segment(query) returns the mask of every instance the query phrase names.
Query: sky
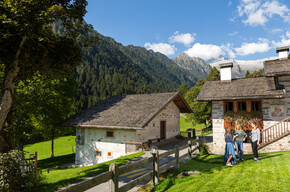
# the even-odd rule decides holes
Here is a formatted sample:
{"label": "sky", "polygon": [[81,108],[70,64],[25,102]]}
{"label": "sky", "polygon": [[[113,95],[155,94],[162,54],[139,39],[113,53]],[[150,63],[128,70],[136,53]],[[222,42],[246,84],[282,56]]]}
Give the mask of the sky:
{"label": "sky", "polygon": [[199,57],[205,60],[214,59],[223,56],[229,59],[244,60],[254,60],[277,56],[276,51],[276,47],[286,46],[290,46],[290,0],[88,0],[87,13],[85,17],[86,22],[93,25],[94,29],[103,35],[114,38],[118,42],[127,45],[141,46],[156,52],[160,52],[172,58],[184,52],[193,57]]}

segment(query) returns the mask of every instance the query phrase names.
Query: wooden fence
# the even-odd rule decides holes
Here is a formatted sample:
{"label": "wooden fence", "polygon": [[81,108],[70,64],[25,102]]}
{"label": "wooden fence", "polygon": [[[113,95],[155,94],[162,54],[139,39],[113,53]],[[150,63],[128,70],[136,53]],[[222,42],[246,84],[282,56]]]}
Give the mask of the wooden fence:
{"label": "wooden fence", "polygon": [[[161,154],[159,154],[158,150],[152,153],[152,157],[147,158],[136,162],[131,164],[125,165],[118,167],[117,164],[111,164],[108,171],[94,177],[87,178],[77,183],[70,185],[59,190],[59,192],[78,192],[87,190],[96,186],[102,183],[109,181],[109,186],[110,192],[125,192],[142,183],[151,179],[153,179],[153,186],[159,181],[159,177],[160,173],[166,171],[170,167],[175,165],[178,167],[181,160],[187,157],[192,158],[192,153],[199,147],[197,145],[193,150],[191,146],[198,143],[198,139],[192,140],[194,141],[189,140],[187,145],[180,146],[176,145],[174,149]],[[131,181],[120,187],[119,186],[119,176],[126,173],[130,172],[146,165],[152,163],[153,170]],[[161,166],[159,164],[160,159],[167,157],[175,153],[175,159]],[[180,156],[180,151],[185,149],[188,148],[188,153],[184,154]]]}
{"label": "wooden fence", "polygon": [[197,136],[202,136],[202,134],[207,132],[212,131],[212,127],[208,127],[210,128],[206,128],[199,130],[196,131],[195,129],[189,129],[186,131],[180,131],[180,135],[184,137],[191,138],[195,138]]}

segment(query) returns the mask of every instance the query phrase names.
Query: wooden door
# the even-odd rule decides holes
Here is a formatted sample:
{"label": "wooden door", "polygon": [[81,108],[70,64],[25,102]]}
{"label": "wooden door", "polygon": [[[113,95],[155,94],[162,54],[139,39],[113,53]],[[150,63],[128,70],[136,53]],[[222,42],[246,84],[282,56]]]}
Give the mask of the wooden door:
{"label": "wooden door", "polygon": [[166,121],[160,121],[160,139],[165,139],[166,135]]}

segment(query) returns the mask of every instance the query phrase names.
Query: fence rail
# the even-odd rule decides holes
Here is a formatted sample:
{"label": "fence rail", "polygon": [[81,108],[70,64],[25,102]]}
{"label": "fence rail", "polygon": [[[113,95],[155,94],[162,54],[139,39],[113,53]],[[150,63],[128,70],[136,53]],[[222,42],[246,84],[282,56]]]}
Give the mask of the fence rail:
{"label": "fence rail", "polygon": [[[109,186],[110,192],[125,192],[142,183],[149,180],[152,177],[154,186],[159,181],[159,177],[160,173],[166,171],[170,167],[176,165],[178,168],[180,160],[184,159],[184,158],[188,157],[192,158],[192,154],[198,147],[197,145],[193,150],[191,145],[198,144],[198,139],[192,140],[194,141],[189,140],[187,144],[179,147],[177,144],[175,147],[175,149],[168,151],[159,155],[158,149],[152,153],[152,157],[147,158],[131,164],[125,165],[118,167],[117,164],[111,164],[108,171],[94,177],[87,178],[77,183],[70,185],[59,190],[59,192],[76,192],[83,191],[87,190],[107,181],[109,181]],[[120,187],[119,186],[119,176],[126,173],[130,172],[134,170],[150,163],[152,163],[153,169],[147,173],[131,181]],[[169,155],[175,154],[175,159],[159,167],[159,160],[166,157],[171,156]],[[188,153],[180,156],[179,152],[185,149],[188,148]]]}

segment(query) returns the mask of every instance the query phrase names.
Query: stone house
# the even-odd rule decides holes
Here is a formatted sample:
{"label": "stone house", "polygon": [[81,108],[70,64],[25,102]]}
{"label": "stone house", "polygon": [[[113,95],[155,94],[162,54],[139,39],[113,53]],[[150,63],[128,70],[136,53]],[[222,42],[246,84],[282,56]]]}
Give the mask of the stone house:
{"label": "stone house", "polygon": [[[197,98],[197,101],[208,101],[212,102],[213,134],[213,147],[212,152],[218,154],[224,154],[225,143],[224,139],[225,127],[235,128],[236,119],[242,119],[246,123],[242,125],[244,130],[249,134],[252,128],[248,122],[253,121],[259,122],[259,127],[261,131],[262,144],[259,146],[260,152],[268,152],[284,150],[290,150],[289,122],[290,112],[290,60],[288,56],[289,47],[276,48],[280,58],[273,60],[264,61],[264,75],[252,78],[246,78],[232,79],[231,70],[233,66],[233,62],[224,63],[220,65],[220,71],[221,77],[220,81],[206,81]],[[251,154],[250,139],[244,143],[244,151]]]}
{"label": "stone house", "polygon": [[[179,123],[180,113],[190,113],[192,112],[188,105],[183,98],[178,92],[172,92],[170,93],[142,94],[136,95],[118,96],[110,97],[87,109],[64,122],[61,126],[72,127],[76,127],[76,149],[75,164],[94,164],[99,163],[117,158],[126,154],[129,145],[131,151],[137,150],[150,140],[164,140],[172,138],[180,134],[180,127]],[[133,144],[140,144],[139,146]]]}

